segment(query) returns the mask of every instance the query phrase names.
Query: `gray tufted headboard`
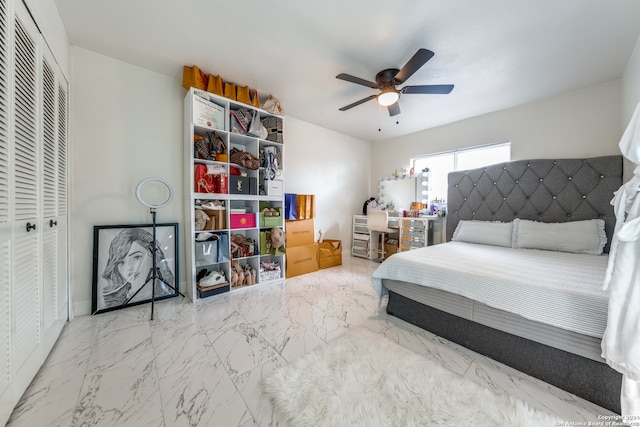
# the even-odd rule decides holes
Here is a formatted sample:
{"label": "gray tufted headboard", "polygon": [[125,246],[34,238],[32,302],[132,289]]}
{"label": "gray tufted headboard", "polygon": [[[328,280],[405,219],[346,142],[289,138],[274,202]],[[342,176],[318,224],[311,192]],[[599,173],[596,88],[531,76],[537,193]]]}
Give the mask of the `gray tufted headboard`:
{"label": "gray tufted headboard", "polygon": [[481,220],[510,221],[517,218],[548,222],[560,222],[600,218],[604,219],[608,242],[604,250],[608,252],[609,246],[615,223],[615,216],[610,202],[614,192],[622,185],[622,155],[582,159],[541,159],[516,161],[493,165],[473,170],[452,172],[448,176],[448,188],[446,241],[450,241],[459,220]]}

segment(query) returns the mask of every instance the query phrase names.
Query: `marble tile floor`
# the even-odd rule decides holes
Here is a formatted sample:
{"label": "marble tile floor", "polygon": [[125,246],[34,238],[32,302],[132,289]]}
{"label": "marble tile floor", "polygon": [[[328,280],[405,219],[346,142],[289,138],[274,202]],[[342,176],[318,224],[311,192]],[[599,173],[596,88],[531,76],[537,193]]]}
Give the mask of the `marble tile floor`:
{"label": "marble tile floor", "polygon": [[69,426],[166,426],[284,426],[274,413],[270,401],[261,393],[260,381],[274,369],[293,361],[357,325],[362,325],[440,363],[455,372],[473,379],[496,391],[519,397],[534,407],[553,413],[568,421],[597,421],[597,416],[613,414],[597,406],[378,311],[378,301],[369,280],[378,264],[344,255],[343,265],[290,279],[283,285],[261,285],[213,297],[195,304],[182,297],[157,302],[155,319],[150,322],[150,304],[92,316],[80,316],[67,324],[47,360],[16,407],[8,423],[10,427]]}

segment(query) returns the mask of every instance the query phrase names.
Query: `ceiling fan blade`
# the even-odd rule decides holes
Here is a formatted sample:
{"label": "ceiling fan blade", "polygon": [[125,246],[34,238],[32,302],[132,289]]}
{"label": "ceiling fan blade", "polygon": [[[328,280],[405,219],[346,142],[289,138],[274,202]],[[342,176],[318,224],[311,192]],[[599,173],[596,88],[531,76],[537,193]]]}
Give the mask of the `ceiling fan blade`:
{"label": "ceiling fan blade", "polygon": [[401,89],[401,93],[406,94],[446,94],[450,93],[453,89],[455,85],[419,85],[417,86],[406,86]]}
{"label": "ceiling fan blade", "polygon": [[426,49],[420,48],[416,53],[394,77],[398,84],[400,84],[407,80],[410,77],[429,60],[434,56],[434,52]]}
{"label": "ceiling fan blade", "polygon": [[370,100],[375,99],[377,95],[372,95],[368,97],[367,97],[348,105],[339,109],[341,111],[345,111],[361,104]]}
{"label": "ceiling fan blade", "polygon": [[376,89],[378,88],[378,84],[359,78],[345,73],[342,73],[338,75],[337,74],[336,78],[357,84],[363,85],[371,88]]}
{"label": "ceiling fan blade", "polygon": [[399,108],[399,104],[397,101],[393,104],[388,106],[389,115],[393,117],[401,113],[400,106]]}

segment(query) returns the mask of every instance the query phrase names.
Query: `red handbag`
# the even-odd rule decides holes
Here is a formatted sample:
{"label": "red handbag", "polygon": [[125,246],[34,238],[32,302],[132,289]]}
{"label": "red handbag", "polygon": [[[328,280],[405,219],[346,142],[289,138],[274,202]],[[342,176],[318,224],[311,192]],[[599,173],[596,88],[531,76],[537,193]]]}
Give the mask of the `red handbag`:
{"label": "red handbag", "polygon": [[200,164],[196,164],[194,168],[194,180],[195,192],[202,193],[215,193],[215,186],[213,180],[213,176],[207,173],[207,169],[206,165]]}
{"label": "red handbag", "polygon": [[219,174],[213,175],[215,185],[217,193],[226,194],[228,193],[228,185],[227,174],[223,173],[224,174]]}

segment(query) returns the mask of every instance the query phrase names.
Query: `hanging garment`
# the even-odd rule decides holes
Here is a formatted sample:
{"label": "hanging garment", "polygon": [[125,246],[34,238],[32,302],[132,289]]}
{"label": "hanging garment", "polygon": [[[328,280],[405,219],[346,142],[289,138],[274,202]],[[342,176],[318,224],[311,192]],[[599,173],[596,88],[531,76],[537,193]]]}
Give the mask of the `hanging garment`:
{"label": "hanging garment", "polygon": [[[623,380],[621,392],[621,411],[623,416],[640,416],[640,270],[638,266],[640,258],[640,165],[634,171],[633,177],[616,191],[612,203],[616,217],[616,225],[609,256],[609,262],[605,278],[604,289],[610,289],[607,325],[602,340],[602,356],[610,366],[623,374]],[[623,156],[636,164],[640,164],[640,103],[639,103],[619,144]]]}

